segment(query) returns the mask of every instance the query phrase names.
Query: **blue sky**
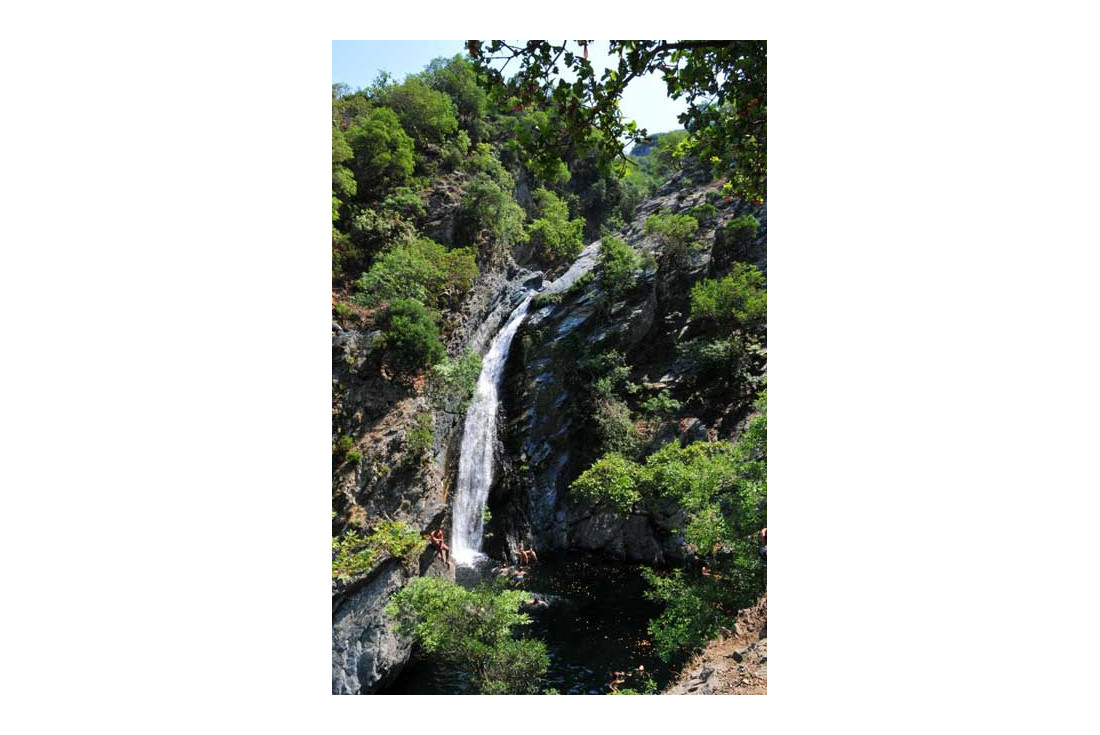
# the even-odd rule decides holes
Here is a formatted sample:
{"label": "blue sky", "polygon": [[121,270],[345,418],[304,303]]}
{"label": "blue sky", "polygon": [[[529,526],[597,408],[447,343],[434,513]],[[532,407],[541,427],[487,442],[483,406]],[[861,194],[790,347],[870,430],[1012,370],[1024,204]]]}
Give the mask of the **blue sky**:
{"label": "blue sky", "polygon": [[[408,74],[419,72],[432,59],[441,56],[449,57],[459,53],[465,53],[465,41],[332,41],[332,81],[358,88],[369,85],[381,70],[385,70],[399,80]],[[621,104],[624,114],[652,133],[681,128],[676,116],[686,108],[683,102],[668,99],[664,83],[656,75],[648,75],[630,82]],[[606,53],[607,41],[596,41],[590,47],[590,57],[597,74],[611,62]]]}

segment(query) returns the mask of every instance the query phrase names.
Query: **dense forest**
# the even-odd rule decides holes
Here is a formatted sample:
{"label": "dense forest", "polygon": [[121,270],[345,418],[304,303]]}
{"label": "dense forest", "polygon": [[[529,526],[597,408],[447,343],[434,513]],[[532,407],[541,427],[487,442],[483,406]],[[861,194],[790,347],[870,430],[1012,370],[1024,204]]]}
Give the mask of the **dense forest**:
{"label": "dense forest", "polygon": [[[590,41],[469,42],[466,55],[436,59],[400,81],[384,73],[363,90],[335,84],[332,91],[332,500],[333,693],[766,693],[767,428],[766,43],[762,41],[613,41],[606,44],[619,66],[597,72],[588,61]],[[664,79],[670,97],[686,101],[681,130],[649,132],[624,117],[618,101],[631,81],[648,73]]]}

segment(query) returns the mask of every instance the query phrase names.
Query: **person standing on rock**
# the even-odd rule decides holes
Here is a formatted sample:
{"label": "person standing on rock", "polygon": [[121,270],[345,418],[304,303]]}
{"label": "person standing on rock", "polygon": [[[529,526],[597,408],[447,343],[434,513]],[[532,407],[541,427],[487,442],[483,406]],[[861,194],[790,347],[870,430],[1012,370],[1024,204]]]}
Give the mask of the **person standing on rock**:
{"label": "person standing on rock", "polygon": [[448,564],[447,553],[449,550],[449,546],[445,543],[442,529],[437,529],[430,533],[429,537],[432,543],[437,547],[436,554],[443,562],[446,566]]}

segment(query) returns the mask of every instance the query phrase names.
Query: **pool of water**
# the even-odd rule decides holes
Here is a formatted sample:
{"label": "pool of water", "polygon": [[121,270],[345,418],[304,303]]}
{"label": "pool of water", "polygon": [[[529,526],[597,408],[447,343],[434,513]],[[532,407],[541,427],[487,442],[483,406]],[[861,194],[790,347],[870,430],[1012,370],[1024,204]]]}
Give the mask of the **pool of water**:
{"label": "pool of water", "polygon": [[[639,667],[661,687],[668,683],[674,671],[656,657],[646,631],[648,621],[660,613],[660,607],[644,598],[645,584],[636,567],[578,554],[549,555],[529,568],[520,587],[548,600],[548,606],[529,612],[534,622],[523,631],[523,635],[543,640],[547,645],[551,665],[541,684],[542,690],[552,688],[563,694],[607,694],[615,672],[634,672],[627,680],[639,681]],[[394,694],[452,694],[477,693],[476,681],[453,665],[425,659],[412,662],[386,692]],[[468,569],[458,575],[459,583],[473,585],[481,575],[488,575],[489,563],[476,572]]]}

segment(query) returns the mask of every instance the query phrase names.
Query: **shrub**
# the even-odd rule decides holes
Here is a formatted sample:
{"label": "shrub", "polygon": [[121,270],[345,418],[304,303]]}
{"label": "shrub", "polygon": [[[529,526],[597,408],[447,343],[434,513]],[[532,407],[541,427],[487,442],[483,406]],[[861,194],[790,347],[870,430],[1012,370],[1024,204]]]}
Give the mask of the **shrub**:
{"label": "shrub", "polygon": [[599,445],[602,451],[616,452],[625,456],[634,456],[639,448],[640,439],[629,409],[624,402],[614,399],[608,399],[598,403],[594,418]]}
{"label": "shrub", "polygon": [[354,154],[349,166],[355,177],[360,196],[376,196],[389,187],[402,185],[411,175],[414,168],[413,141],[405,132],[396,114],[391,110],[384,108],[374,108],[355,120],[344,135]]}
{"label": "shrub", "polygon": [[362,459],[362,452],[356,450],[348,451],[345,457],[345,461],[350,463],[353,465],[358,466]]}
{"label": "shrub", "polygon": [[478,84],[477,76],[472,63],[461,55],[457,55],[450,59],[442,58],[435,59],[428,64],[423,74],[424,79],[431,88],[448,95],[455,104],[460,125],[476,132],[481,131],[478,124],[488,111],[488,101],[486,91]]}
{"label": "shrub", "polygon": [[531,308],[537,310],[552,305],[557,305],[562,301],[564,294],[561,290],[554,292],[544,292],[540,293],[534,297],[531,304]]}
{"label": "shrub", "polygon": [[[489,241],[509,245],[526,240],[523,224],[526,218],[524,211],[512,198],[510,183],[507,189],[486,173],[477,173],[466,187],[462,199],[458,222],[461,240],[470,243]],[[503,172],[509,183],[512,177]]]}
{"label": "shrub", "polygon": [[642,497],[638,489],[638,466],[620,454],[613,452],[605,455],[580,475],[570,486],[570,492],[580,499],[599,505],[604,505],[623,513],[629,512]]}
{"label": "shrub", "polygon": [[382,201],[382,212],[398,215],[408,220],[414,220],[426,214],[425,206],[420,196],[408,187],[398,187]]}
{"label": "shrub", "polygon": [[481,357],[468,348],[461,357],[455,359],[447,358],[433,367],[428,387],[428,391],[437,409],[452,414],[461,414],[465,412],[474,393],[482,365]]}
{"label": "shrub", "polygon": [[743,263],[734,263],[731,272],[721,280],[707,279],[696,284],[691,290],[691,318],[708,321],[714,324],[720,333],[727,334],[739,327],[747,332],[753,333],[761,331],[764,327],[767,312],[765,282],[763,274],[754,266]]}
{"label": "shrub", "polygon": [[371,307],[400,298],[415,299],[433,308],[444,306],[455,308],[477,278],[478,272],[474,253],[467,248],[449,250],[428,238],[420,237],[408,243],[399,245],[385,253],[356,283],[357,294],[354,299],[362,305]]}
{"label": "shrub", "polygon": [[379,562],[388,557],[404,558],[419,553],[426,544],[417,530],[402,522],[383,521],[376,524],[369,534],[364,536],[352,529],[342,536],[332,539],[333,559],[332,563],[333,577],[345,581],[368,572]]}
{"label": "shrub", "polygon": [[642,409],[647,415],[654,416],[669,416],[674,414],[680,410],[681,406],[680,402],[675,399],[671,398],[667,389],[662,389],[659,394],[650,398],[643,403]]}
{"label": "shrub", "polygon": [[583,247],[584,220],[580,218],[570,220],[568,205],[552,192],[544,188],[538,188],[533,194],[537,217],[528,228],[528,233],[531,243],[539,249],[545,258],[551,261],[575,257]]}
{"label": "shrub", "polygon": [[513,638],[513,628],[530,624],[530,617],[519,612],[519,608],[530,596],[527,591],[505,590],[484,583],[469,591],[451,581],[435,577],[415,577],[394,596],[386,609],[387,614],[394,618],[402,634],[412,636],[427,654],[452,662],[475,676],[481,692],[488,694],[538,693],[540,679],[549,666],[545,645],[538,640]]}
{"label": "shrub", "polygon": [[345,318],[349,317],[354,313],[352,309],[347,303],[337,301],[333,306],[333,310],[336,315],[341,318]]}
{"label": "shrub", "polygon": [[381,346],[386,350],[396,367],[408,371],[413,371],[436,364],[446,357],[446,352],[440,339],[438,327],[425,306],[415,299],[396,299],[390,306],[388,317],[389,326],[381,335]]}
{"label": "shrub", "polygon": [[379,93],[378,100],[381,104],[394,110],[403,128],[420,144],[428,142],[438,144],[443,142],[444,138],[457,130],[458,123],[454,103],[447,94],[435,90],[417,76],[409,76],[402,84],[384,87]]}
{"label": "shrub", "polygon": [[700,338],[683,343],[677,347],[678,354],[692,365],[691,380],[695,385],[705,387],[708,391],[719,390],[727,390],[740,387],[748,380],[751,364],[747,347],[743,340],[736,336],[718,339]]}
{"label": "shrub", "polygon": [[760,224],[754,215],[749,214],[737,217],[728,221],[723,228],[724,233],[734,241],[742,241],[751,240],[756,237]]}
{"label": "shrub", "polygon": [[708,202],[694,207],[689,210],[689,215],[695,218],[699,225],[701,227],[711,223],[717,218],[717,208]]}
{"label": "shrub", "polygon": [[333,452],[338,455],[345,455],[355,446],[352,437],[344,435],[338,440],[334,446]]}
{"label": "shrub", "polygon": [[656,238],[661,246],[662,252],[667,261],[674,266],[683,263],[693,246],[692,238],[698,229],[699,225],[695,218],[687,215],[661,214],[648,217],[644,226],[645,233]]}
{"label": "shrub", "polygon": [[422,412],[417,415],[413,426],[406,432],[406,448],[409,454],[410,460],[413,464],[421,464],[434,446],[434,422],[430,412]]}
{"label": "shrub", "polygon": [[635,251],[620,238],[613,236],[609,236],[602,239],[600,245],[600,265],[603,285],[609,300],[614,301],[631,289],[634,285],[641,260]]}

